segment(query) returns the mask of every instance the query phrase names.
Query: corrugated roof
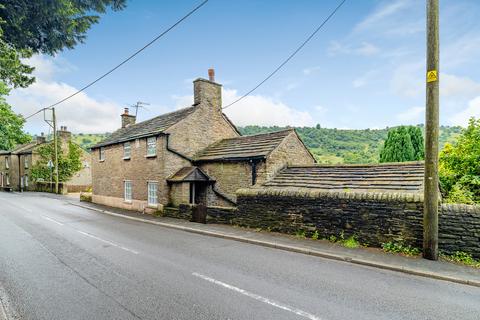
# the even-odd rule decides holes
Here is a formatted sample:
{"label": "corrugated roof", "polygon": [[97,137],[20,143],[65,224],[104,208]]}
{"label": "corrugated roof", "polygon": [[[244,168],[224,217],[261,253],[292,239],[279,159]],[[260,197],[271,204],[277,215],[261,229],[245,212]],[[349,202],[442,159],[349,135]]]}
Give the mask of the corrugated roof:
{"label": "corrugated roof", "polygon": [[240,160],[266,156],[276,148],[289,134],[293,132],[293,129],[289,129],[270,133],[247,136],[243,136],[232,138],[222,140],[209,146],[198,153],[195,157],[195,161],[231,160]]}
{"label": "corrugated roof", "polygon": [[194,104],[194,106],[167,113],[139,123],[117,130],[104,140],[92,147],[91,149],[118,143],[123,142],[137,138],[161,133],[193,113],[196,109]]}
{"label": "corrugated roof", "polygon": [[285,169],[280,172],[271,180],[264,184],[265,187],[286,188],[306,188],[321,189],[326,191],[379,192],[418,193],[423,192],[424,167],[424,162],[407,162],[403,163],[396,163],[368,165],[323,165],[296,167],[290,167]]}

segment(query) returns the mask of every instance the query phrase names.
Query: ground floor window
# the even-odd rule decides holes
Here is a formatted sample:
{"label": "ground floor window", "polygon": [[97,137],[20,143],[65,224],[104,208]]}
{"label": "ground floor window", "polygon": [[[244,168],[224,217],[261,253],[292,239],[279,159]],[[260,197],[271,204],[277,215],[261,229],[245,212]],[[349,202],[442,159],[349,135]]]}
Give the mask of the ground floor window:
{"label": "ground floor window", "polygon": [[130,202],[132,201],[132,182],[130,181],[124,181],[124,200]]}
{"label": "ground floor window", "polygon": [[148,189],[148,205],[157,205],[158,203],[157,190],[158,192],[158,183],[156,182],[149,182],[147,183]]}
{"label": "ground floor window", "polygon": [[25,187],[28,187],[29,180],[28,179],[28,175],[25,175],[24,179]]}
{"label": "ground floor window", "polygon": [[6,184],[7,186],[10,185],[10,181],[9,174],[6,174]]}

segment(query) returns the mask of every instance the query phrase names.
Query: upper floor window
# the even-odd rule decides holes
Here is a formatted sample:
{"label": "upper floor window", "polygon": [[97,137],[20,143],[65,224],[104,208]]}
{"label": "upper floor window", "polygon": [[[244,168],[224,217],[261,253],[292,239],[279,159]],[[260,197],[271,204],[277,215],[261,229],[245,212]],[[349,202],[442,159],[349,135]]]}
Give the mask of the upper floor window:
{"label": "upper floor window", "polygon": [[24,161],[24,166],[27,170],[28,166],[28,158],[29,157],[25,156]]}
{"label": "upper floor window", "polygon": [[99,159],[100,161],[104,161],[105,159],[105,149],[104,147],[100,147],[99,152]]}
{"label": "upper floor window", "polygon": [[155,156],[156,154],[156,137],[148,137],[147,140],[147,156]]}
{"label": "upper floor window", "polygon": [[123,154],[124,159],[130,159],[131,155],[131,146],[130,142],[125,142],[123,146],[124,148],[124,156]]}
{"label": "upper floor window", "polygon": [[6,169],[9,169],[9,158],[7,157],[5,157],[5,165]]}

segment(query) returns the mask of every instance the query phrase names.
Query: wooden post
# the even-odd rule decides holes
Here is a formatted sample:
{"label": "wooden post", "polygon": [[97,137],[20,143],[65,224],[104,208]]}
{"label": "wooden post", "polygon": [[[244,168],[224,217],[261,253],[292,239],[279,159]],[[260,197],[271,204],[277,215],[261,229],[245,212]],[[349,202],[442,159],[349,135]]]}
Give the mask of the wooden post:
{"label": "wooden post", "polygon": [[439,0],[427,0],[427,55],[426,90],[426,111],[425,134],[425,167],[424,190],[424,217],[423,224],[424,228],[423,251],[423,257],[430,260],[438,260],[438,228],[439,180],[438,176],[439,130]]}
{"label": "wooden post", "polygon": [[59,192],[59,186],[58,157],[58,149],[57,132],[56,121],[55,108],[52,108],[52,113],[53,129],[54,143],[55,161],[54,166],[55,186],[55,193],[58,194]]}

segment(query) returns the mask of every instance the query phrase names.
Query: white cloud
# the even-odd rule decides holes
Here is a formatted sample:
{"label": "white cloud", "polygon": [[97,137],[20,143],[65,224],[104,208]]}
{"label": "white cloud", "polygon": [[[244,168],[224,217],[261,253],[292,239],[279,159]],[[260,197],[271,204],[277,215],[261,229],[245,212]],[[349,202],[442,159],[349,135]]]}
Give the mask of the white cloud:
{"label": "white cloud", "polygon": [[[314,126],[315,122],[311,115],[307,112],[297,110],[281,102],[268,97],[257,95],[252,95],[245,98],[224,110],[227,115],[235,124],[240,126],[251,125],[264,125],[268,126],[273,125],[284,126],[288,125],[295,126]],[[225,106],[238,99],[237,90],[229,89],[223,89],[223,105]]]}
{"label": "white cloud", "polygon": [[375,27],[379,23],[401,11],[406,8],[410,5],[411,1],[407,0],[398,0],[396,1],[389,1],[383,2],[380,6],[375,9],[373,13],[369,15],[354,28],[354,31],[359,31]]}
{"label": "white cloud", "polygon": [[440,73],[440,93],[444,96],[475,96],[480,94],[480,83],[476,82],[468,77],[461,77],[444,73]]}
{"label": "white cloud", "polygon": [[466,126],[468,123],[468,121],[471,117],[480,118],[480,96],[477,96],[477,97],[469,101],[468,106],[466,109],[452,116],[450,119],[451,124],[455,125]]}
{"label": "white cloud", "polygon": [[425,111],[425,107],[420,107],[416,106],[408,109],[405,111],[398,114],[397,114],[396,118],[401,121],[405,123],[414,123],[414,124],[418,123],[423,122],[423,119]]}
{"label": "white cloud", "polygon": [[[8,98],[8,102],[12,105],[15,112],[20,113],[26,116],[36,111],[41,108],[54,103],[77,91],[77,89],[65,83],[54,80],[55,76],[60,72],[64,72],[72,67],[64,61],[54,58],[49,58],[42,56],[35,56],[27,62],[36,67],[35,74],[36,78],[36,82],[27,88],[13,90]],[[73,132],[82,132],[95,133],[112,131],[120,127],[120,119],[121,107],[112,101],[100,101],[88,96],[83,92],[59,105],[56,110],[59,125],[66,126]],[[38,116],[32,118],[27,122],[26,127],[30,132],[35,133],[48,130],[46,125],[43,121],[43,117],[40,113]]]}
{"label": "white cloud", "polygon": [[359,45],[355,46],[349,45],[345,45],[337,41],[332,41],[329,46],[327,50],[330,56],[334,56],[340,54],[350,54],[364,56],[372,56],[380,52],[379,48],[373,44],[365,41],[361,42]]}
{"label": "white cloud", "polygon": [[309,75],[310,75],[317,72],[317,71],[321,70],[321,67],[319,66],[314,66],[316,67],[311,67],[303,69],[303,74],[308,76]]}

